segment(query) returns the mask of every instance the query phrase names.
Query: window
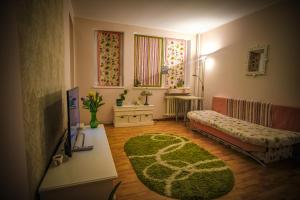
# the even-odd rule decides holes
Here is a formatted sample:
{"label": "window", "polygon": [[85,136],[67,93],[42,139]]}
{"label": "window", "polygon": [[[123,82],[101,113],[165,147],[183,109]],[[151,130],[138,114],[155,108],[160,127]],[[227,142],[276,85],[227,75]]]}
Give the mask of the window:
{"label": "window", "polygon": [[170,88],[181,87],[184,85],[185,66],[186,52],[186,41],[181,39],[165,38],[139,35],[135,35],[135,74],[135,81],[134,85],[137,87],[161,87],[162,83],[162,75],[161,71],[163,66],[168,70],[164,79],[165,81],[163,86],[172,87]]}
{"label": "window", "polygon": [[166,38],[165,41],[165,65],[169,67],[168,73],[166,77],[166,86],[173,88],[179,87],[183,87],[184,85],[184,77],[185,67],[186,47],[186,41],[181,39]]}
{"label": "window", "polygon": [[135,46],[134,50],[135,50],[134,56],[135,56],[134,60],[135,72],[135,82],[134,84],[137,88],[138,86],[151,87],[161,87],[161,67],[163,64],[163,38],[158,37],[135,35]]}
{"label": "window", "polygon": [[122,47],[123,33],[119,32],[103,31],[97,31],[97,56],[98,84],[100,86],[122,86]]}

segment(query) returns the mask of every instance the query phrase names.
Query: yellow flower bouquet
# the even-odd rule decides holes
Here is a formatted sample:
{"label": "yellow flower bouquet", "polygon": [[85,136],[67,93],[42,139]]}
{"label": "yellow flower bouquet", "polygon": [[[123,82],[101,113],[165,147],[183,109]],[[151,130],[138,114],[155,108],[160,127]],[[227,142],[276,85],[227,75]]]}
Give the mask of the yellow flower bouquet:
{"label": "yellow flower bouquet", "polygon": [[100,107],[103,105],[104,105],[102,96],[100,96],[98,92],[92,91],[90,91],[86,97],[81,98],[83,104],[83,108],[89,110],[91,114],[90,127],[93,128],[97,128],[100,122],[97,119],[96,115],[99,107]]}

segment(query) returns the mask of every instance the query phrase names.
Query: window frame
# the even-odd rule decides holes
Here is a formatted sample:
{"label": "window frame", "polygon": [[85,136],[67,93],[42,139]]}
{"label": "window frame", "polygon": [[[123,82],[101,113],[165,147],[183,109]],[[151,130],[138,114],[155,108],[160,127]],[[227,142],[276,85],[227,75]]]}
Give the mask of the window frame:
{"label": "window frame", "polygon": [[183,78],[184,83],[183,87],[185,87],[189,84],[186,83],[189,81],[187,75],[186,75],[188,71],[187,70],[188,50],[190,48],[188,44],[188,41],[190,40],[177,38],[166,37],[162,37],[149,35],[139,34],[134,34],[134,84],[133,82],[134,88],[150,88],[155,89],[153,88],[162,89],[167,89],[171,87],[168,84],[167,86],[165,81],[163,81],[163,76],[166,76],[164,77],[165,79],[168,77],[160,72],[160,78],[159,76],[160,81],[160,85],[159,86],[145,85],[137,86],[135,82],[137,80],[136,73],[136,68],[135,64],[136,54],[137,52],[135,46],[136,48],[136,36],[140,36],[152,38],[158,38],[162,39],[162,51],[161,55],[162,55],[160,70],[166,63],[166,55],[167,41],[168,39],[179,40],[184,40],[185,43],[184,60],[183,64],[184,68],[184,74],[182,78]]}

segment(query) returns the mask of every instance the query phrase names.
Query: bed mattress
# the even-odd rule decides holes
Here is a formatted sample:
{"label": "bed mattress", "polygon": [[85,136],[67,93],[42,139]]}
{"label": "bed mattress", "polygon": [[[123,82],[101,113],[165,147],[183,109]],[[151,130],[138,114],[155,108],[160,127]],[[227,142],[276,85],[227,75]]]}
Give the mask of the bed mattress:
{"label": "bed mattress", "polygon": [[203,124],[214,128],[223,132],[244,142],[269,148],[278,148],[286,146],[290,146],[297,143],[300,143],[300,133],[284,130],[271,128],[260,125],[237,119],[227,116],[211,110],[204,110],[202,111],[191,111],[186,115],[189,119]]}

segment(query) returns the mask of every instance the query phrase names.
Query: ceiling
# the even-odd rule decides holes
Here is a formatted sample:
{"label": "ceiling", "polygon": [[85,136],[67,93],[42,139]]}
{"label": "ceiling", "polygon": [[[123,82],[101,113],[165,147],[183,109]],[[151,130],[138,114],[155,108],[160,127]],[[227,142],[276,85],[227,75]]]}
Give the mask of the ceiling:
{"label": "ceiling", "polygon": [[111,22],[146,27],[174,31],[184,33],[189,33],[193,34],[197,33],[201,33],[222,25],[246,15],[262,9],[273,4],[279,0],[87,0],[72,0],[75,16],[78,17]]}

